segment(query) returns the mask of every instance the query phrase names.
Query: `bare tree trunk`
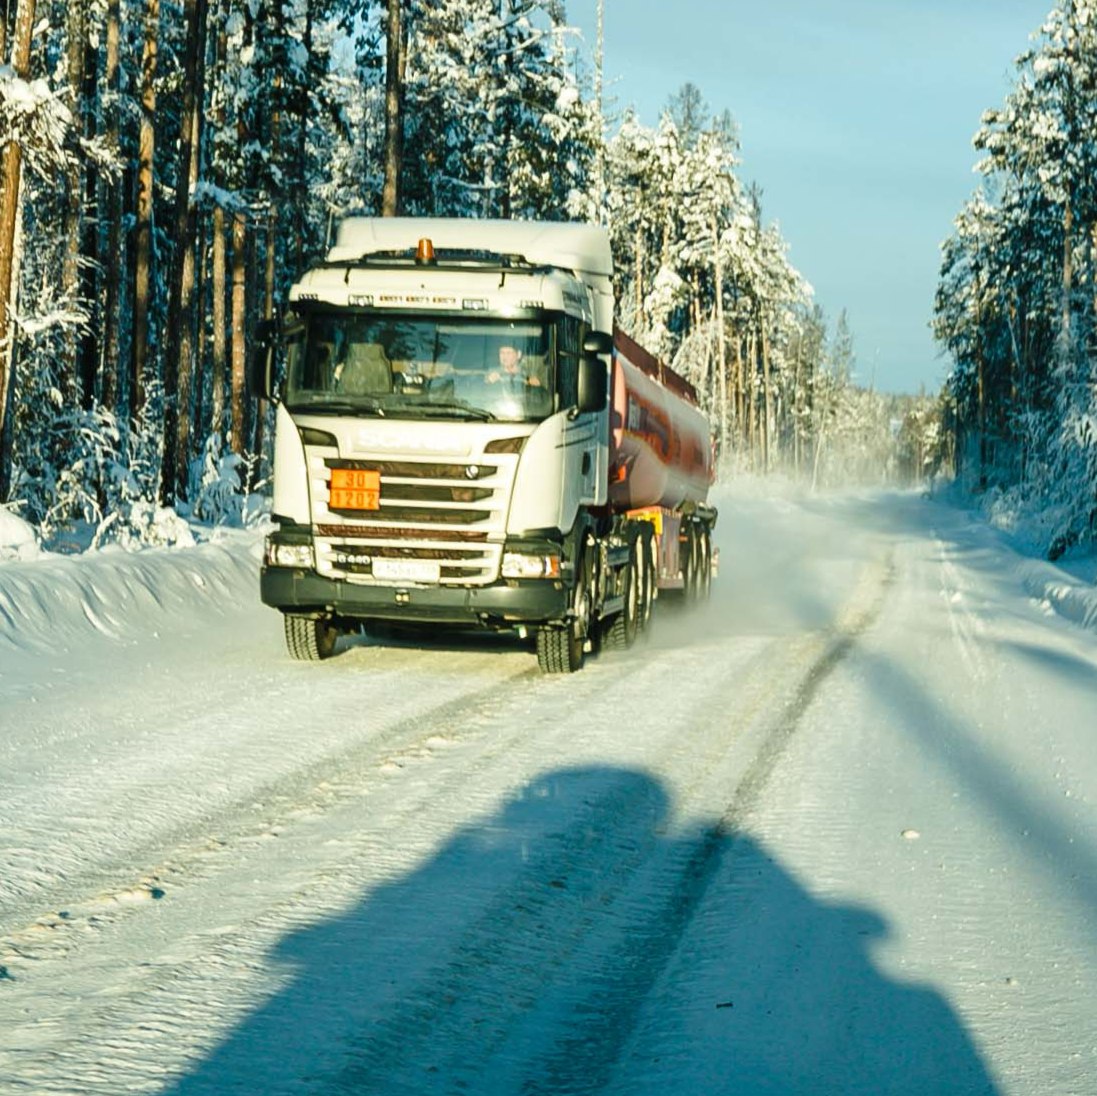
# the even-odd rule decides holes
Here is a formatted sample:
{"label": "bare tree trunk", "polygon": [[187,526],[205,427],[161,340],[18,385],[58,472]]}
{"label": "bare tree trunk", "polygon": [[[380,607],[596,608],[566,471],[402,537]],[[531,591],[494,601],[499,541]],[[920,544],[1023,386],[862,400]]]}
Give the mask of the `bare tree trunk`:
{"label": "bare tree trunk", "polygon": [[1072,254],[1073,234],[1073,200],[1069,196],[1064,209],[1063,222],[1064,235],[1062,267],[1062,283],[1061,320],[1062,350],[1064,354],[1068,353],[1070,348],[1073,281],[1073,258]]}
{"label": "bare tree trunk", "polygon": [[[124,268],[122,225],[124,208],[122,178],[107,177],[104,183],[108,193],[107,234],[103,309],[102,401],[106,407],[115,411],[119,397],[121,302],[121,286]],[[120,145],[120,107],[118,98],[120,90],[120,0],[108,0],[106,34],[105,82],[107,98],[106,117],[106,145],[112,155],[117,158]]]}
{"label": "bare tree trunk", "polygon": [[137,418],[145,407],[149,348],[149,318],[151,286],[153,196],[155,141],[154,117],[156,106],[155,78],[156,74],[160,0],[147,0],[141,83],[141,116],[139,136],[133,314],[133,337],[131,399],[131,414]]}
{"label": "bare tree trunk", "polygon": [[233,214],[232,235],[233,239],[232,274],[231,413],[231,449],[242,457],[246,452],[245,358],[247,252],[247,222],[243,212],[238,211]]}
{"label": "bare tree trunk", "polygon": [[[230,427],[226,417],[227,347],[228,328],[227,323],[227,232],[224,207],[217,203],[212,210],[211,241],[212,260],[211,283],[212,304],[211,365],[211,430],[223,443]],[[219,0],[219,10],[216,21],[219,28],[215,44],[215,64],[224,65],[228,52],[225,0]],[[219,188],[225,186],[224,168],[220,161],[215,144],[212,167],[213,181]],[[218,130],[223,131],[227,122],[224,101],[219,99],[214,122]],[[276,2],[274,8],[276,30],[281,25],[282,5]],[[282,76],[279,71],[274,77],[276,89],[282,86]]]}
{"label": "bare tree trunk", "polygon": [[195,274],[194,248],[196,220],[190,192],[198,177],[203,66],[205,10],[205,0],[183,0],[186,26],[181,135],[177,171],[174,227],[175,249],[169,299],[164,367],[165,397],[164,467],[161,491],[164,503],[169,504],[186,496],[191,430],[191,400],[194,371],[194,332],[193,297]]}
{"label": "bare tree trunk", "polygon": [[[89,312],[89,320],[81,332],[77,352],[76,369],[85,408],[90,409],[95,403],[101,367],[101,338],[102,320],[99,303],[102,266],[100,262],[101,178],[102,172],[96,164],[90,162],[85,171],[85,187],[81,250],[83,258],[79,277],[80,295]],[[98,104],[97,49],[89,33],[85,39],[84,81],[83,98],[86,108],[84,131],[87,138],[92,141],[98,136],[99,114]]]}
{"label": "bare tree trunk", "polygon": [[756,435],[755,392],[754,378],[756,370],[756,338],[753,332],[748,337],[748,351],[746,360],[747,370],[747,375],[745,379],[746,389],[748,433],[747,440],[752,468],[755,464],[756,448]]}
{"label": "bare tree trunk", "polygon": [[208,355],[208,337],[205,311],[209,285],[209,272],[206,257],[209,251],[209,220],[204,216],[198,216],[196,254],[196,315],[195,332],[196,342],[195,353],[196,371],[194,384],[192,442],[191,455],[201,455],[205,440],[210,432],[209,407],[204,373]]}
{"label": "bare tree trunk", "polygon": [[217,205],[213,211],[212,268],[212,357],[211,398],[212,430],[220,438],[224,438],[225,426],[226,338],[226,292],[226,235],[224,210]]}
{"label": "bare tree trunk", "polygon": [[386,94],[385,99],[386,124],[384,158],[384,183],[382,195],[382,215],[389,217],[398,215],[401,205],[400,180],[403,159],[404,92],[406,57],[405,27],[402,10],[403,0],[387,0]]}
{"label": "bare tree trunk", "polygon": [[597,0],[596,11],[596,39],[594,59],[594,105],[598,129],[595,148],[594,177],[597,194],[596,210],[599,220],[604,223],[606,218],[605,203],[606,199],[605,131],[604,95],[603,91],[604,77],[604,0]]}
{"label": "bare tree trunk", "polygon": [[744,362],[742,349],[742,338],[736,330],[734,342],[735,362],[735,395],[735,413],[740,442],[742,446],[746,441],[746,399],[744,379]]}
{"label": "bare tree trunk", "polygon": [[[15,386],[14,332],[11,317],[13,290],[17,283],[16,230],[21,203],[22,151],[17,142],[10,139],[0,154],[0,501],[6,500],[10,491],[14,433],[13,415]],[[16,77],[25,78],[29,71],[32,32],[35,18],[35,0],[19,0],[15,17],[11,67]]]}
{"label": "bare tree trunk", "polygon": [[763,446],[763,468],[766,473],[770,471],[772,443],[772,436],[774,428],[773,400],[769,348],[769,343],[764,313],[761,320],[760,343],[761,347],[763,382],[763,399],[764,425],[762,438]]}
{"label": "bare tree trunk", "polygon": [[[304,260],[307,235],[306,214],[308,207],[308,122],[311,116],[309,93],[308,87],[302,87],[298,118],[297,149],[299,176],[296,180],[296,192],[292,191],[291,208],[295,223],[291,243],[294,249],[290,265],[296,270],[300,268]],[[302,32],[302,43],[306,56],[311,60],[312,54],[313,16],[313,0],[306,0],[304,7],[304,26]],[[310,71],[310,63],[306,60],[306,72]]]}
{"label": "bare tree trunk", "polygon": [[[263,315],[268,320],[274,317],[277,287],[278,229],[282,214],[281,193],[273,188],[270,195],[266,230]],[[282,142],[282,113],[276,96],[271,117],[271,155],[274,162],[280,162]],[[267,406],[266,401],[259,399],[255,405],[256,424],[255,439],[255,453],[262,454],[264,428]],[[281,28],[282,13],[279,5],[279,27]]]}
{"label": "bare tree trunk", "polygon": [[723,305],[723,270],[719,228],[717,219],[714,213],[712,220],[712,225],[714,236],[714,253],[717,331],[718,339],[718,356],[717,360],[718,378],[718,400],[720,411],[719,451],[723,453],[728,437],[728,407],[726,385],[726,338]]}
{"label": "bare tree trunk", "polygon": [[[72,158],[67,171],[63,235],[65,251],[61,274],[62,299],[70,306],[88,303],[79,301],[84,187],[84,168],[77,158]],[[85,80],[85,44],[87,37],[87,4],[75,2],[68,5],[66,24],[67,39],[66,50],[68,88],[75,128],[83,131],[83,99]],[[77,377],[77,360],[79,333],[75,328],[70,328],[65,334],[59,381],[63,399],[67,406],[75,407],[89,394],[80,392]]]}
{"label": "bare tree trunk", "polygon": [[793,406],[792,412],[793,418],[793,466],[795,475],[798,480],[802,469],[802,442],[801,423],[803,406],[802,401],[802,381],[801,377],[802,359],[805,332],[801,325],[798,337],[794,371]]}

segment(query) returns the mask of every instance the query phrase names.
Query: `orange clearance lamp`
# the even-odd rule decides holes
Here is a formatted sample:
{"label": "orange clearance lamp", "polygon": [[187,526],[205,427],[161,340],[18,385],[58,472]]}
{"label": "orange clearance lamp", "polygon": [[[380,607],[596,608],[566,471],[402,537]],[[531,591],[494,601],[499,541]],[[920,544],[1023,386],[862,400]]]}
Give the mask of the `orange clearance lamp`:
{"label": "orange clearance lamp", "polygon": [[416,257],[416,262],[422,264],[434,263],[435,259],[435,250],[431,239],[427,238],[422,238],[418,241]]}

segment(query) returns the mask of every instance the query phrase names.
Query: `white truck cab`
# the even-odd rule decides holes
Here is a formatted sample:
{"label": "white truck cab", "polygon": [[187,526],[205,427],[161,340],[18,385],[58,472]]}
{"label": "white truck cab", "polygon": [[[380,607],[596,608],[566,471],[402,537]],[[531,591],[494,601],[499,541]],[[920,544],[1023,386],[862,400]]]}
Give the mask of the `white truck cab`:
{"label": "white truck cab", "polygon": [[331,654],[337,634],[373,620],[479,625],[544,632],[548,645],[575,645],[575,617],[590,613],[582,572],[588,526],[607,501],[609,425],[606,394],[612,336],[612,260],[605,230],[583,225],[449,219],[351,218],[343,222],[325,262],[306,272],[291,289],[284,331],[285,376],[274,385],[271,353],[256,355],[252,388],[276,401],[273,508],[277,528],[268,541],[261,581],[262,600],[285,614],[287,644],[295,657],[318,658]]}

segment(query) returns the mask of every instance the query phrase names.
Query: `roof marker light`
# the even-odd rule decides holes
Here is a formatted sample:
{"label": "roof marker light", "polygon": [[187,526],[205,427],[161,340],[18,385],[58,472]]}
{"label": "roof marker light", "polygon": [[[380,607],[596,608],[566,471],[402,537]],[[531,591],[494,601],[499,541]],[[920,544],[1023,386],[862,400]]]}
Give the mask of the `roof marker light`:
{"label": "roof marker light", "polygon": [[416,262],[423,264],[431,263],[435,262],[435,252],[432,240],[429,238],[420,238],[418,242],[416,257]]}

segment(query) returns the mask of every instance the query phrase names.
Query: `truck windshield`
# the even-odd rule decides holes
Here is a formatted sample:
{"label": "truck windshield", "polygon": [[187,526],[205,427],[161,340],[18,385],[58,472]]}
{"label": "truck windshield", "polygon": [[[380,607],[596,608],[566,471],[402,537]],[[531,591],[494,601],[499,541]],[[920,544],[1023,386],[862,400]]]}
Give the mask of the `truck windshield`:
{"label": "truck windshield", "polygon": [[437,318],[313,311],[305,316],[305,338],[290,342],[285,399],[289,410],[347,413],[349,407],[362,416],[467,418],[471,420],[537,421],[552,413],[556,405],[553,326],[546,322],[453,317]]}

